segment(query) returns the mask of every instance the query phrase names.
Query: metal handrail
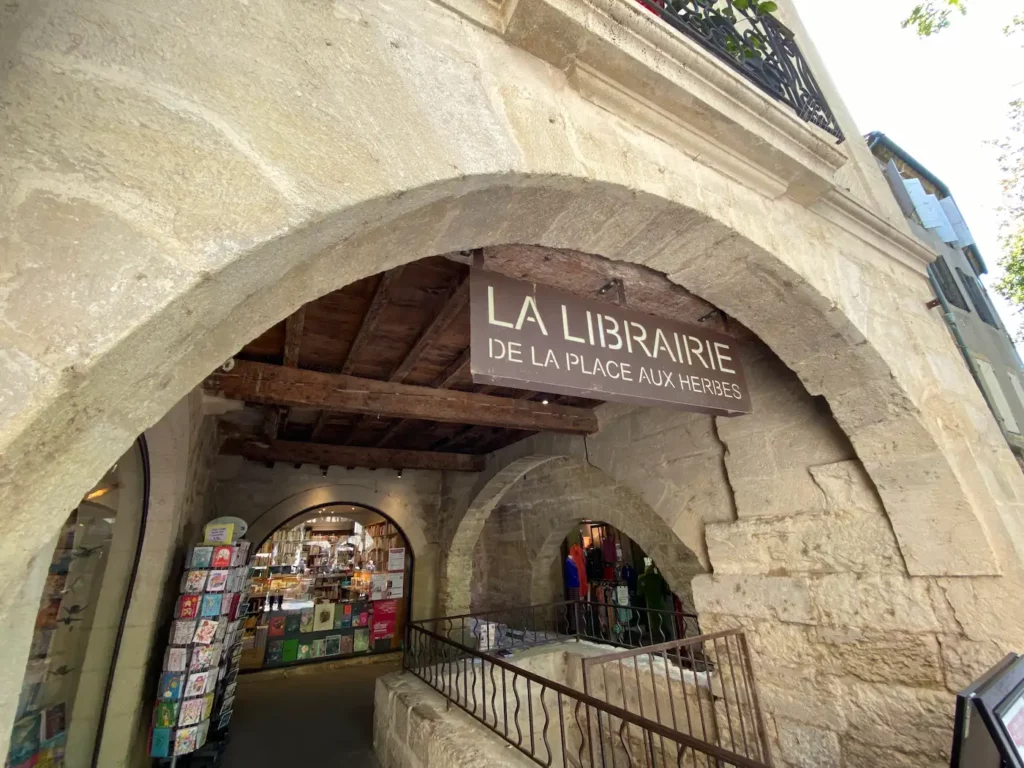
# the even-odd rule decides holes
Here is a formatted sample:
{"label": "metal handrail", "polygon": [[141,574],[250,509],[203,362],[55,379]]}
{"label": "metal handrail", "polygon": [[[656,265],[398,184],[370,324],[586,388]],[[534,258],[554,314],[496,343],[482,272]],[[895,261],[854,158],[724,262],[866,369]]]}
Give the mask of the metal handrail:
{"label": "metal handrail", "polygon": [[[717,759],[721,764],[747,768],[765,768],[765,764],[733,752],[643,717],[493,656],[476,650],[419,626],[414,622],[406,626],[409,637],[403,657],[403,668],[425,682],[444,696],[449,707],[453,703],[485,725],[526,756],[542,765],[552,765],[553,756],[547,734],[550,724],[550,714],[543,702],[544,689],[556,693],[558,704],[563,766],[568,766],[563,699],[569,699],[573,702],[575,723],[582,737],[583,727],[579,716],[581,707],[618,719],[621,723],[618,736],[631,766],[638,764],[628,747],[628,728],[632,725],[650,738],[668,739],[677,745],[677,764],[681,765],[684,748]],[[530,749],[524,746],[519,717],[522,703],[515,687],[515,677],[527,681],[528,705],[532,707],[529,689],[530,682],[540,687],[544,717],[543,737],[546,761],[542,760],[536,748],[532,709],[530,719]],[[491,680],[494,684],[494,668],[502,670],[503,693],[502,700],[504,729],[497,728],[496,688],[492,689],[491,706],[494,717],[494,726],[488,721],[485,664],[492,665]],[[463,663],[461,697],[459,687],[458,659],[431,656],[426,666],[416,668],[415,663],[422,655],[424,638],[436,644],[453,649],[461,655]],[[514,741],[509,734],[505,678],[509,672],[513,677],[513,692],[516,697],[514,720],[518,735]],[[483,691],[480,701],[476,696],[476,673],[474,664],[472,687],[465,666],[465,657],[480,660]],[[437,667],[437,661],[442,665],[456,664],[456,675],[453,685],[450,672],[439,682],[438,674],[424,671]],[[588,739],[591,765],[595,765],[593,741]],[[470,686],[473,694],[473,705],[469,706]],[[478,713],[481,699],[483,703],[483,716]],[[601,766],[604,763],[602,742]]]}

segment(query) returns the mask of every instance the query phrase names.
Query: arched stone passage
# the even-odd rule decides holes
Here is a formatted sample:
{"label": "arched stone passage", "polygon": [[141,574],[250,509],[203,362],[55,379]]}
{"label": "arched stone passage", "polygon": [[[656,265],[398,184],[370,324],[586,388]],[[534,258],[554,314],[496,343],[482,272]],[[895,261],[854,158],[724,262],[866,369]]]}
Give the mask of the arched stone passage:
{"label": "arched stone passage", "polygon": [[[147,428],[240,346],[314,297],[402,262],[460,249],[515,242],[568,248],[650,266],[713,303],[757,333],[814,393],[825,395],[880,492],[911,574],[953,576],[999,573],[986,530],[1006,566],[1015,568],[1023,533],[1016,506],[1024,491],[1019,477],[990,483],[993,468],[1014,464],[941,323],[927,313],[921,247],[832,187],[813,207],[718,170],[676,144],[661,141],[575,91],[565,74],[437,4],[423,3],[398,16],[372,4],[355,9],[304,4],[301,14],[278,0],[214,15],[207,4],[163,5],[147,1],[130,9],[84,2],[72,14],[60,3],[22,3],[10,26],[5,94],[14,134],[0,150],[0,226],[13,277],[5,280],[0,362],[0,490],[6,503],[0,555],[11,573],[27,574],[29,560],[95,479]],[[22,669],[30,628],[18,629],[5,665]],[[0,597],[0,620],[14,611],[13,587]],[[162,39],[162,45],[139,46],[140,24]],[[274,53],[258,60],[246,54],[255,46]],[[457,113],[437,112],[438,93]],[[177,22],[183,17],[201,26],[200,33]]]}
{"label": "arched stone passage", "polygon": [[[611,489],[599,505],[588,499],[583,506],[556,498],[540,505],[538,520],[541,524],[536,536],[543,541],[531,556],[530,603],[538,604],[561,598],[561,545],[571,529],[585,518],[608,523],[634,540],[659,567],[670,587],[680,598],[687,610],[693,610],[691,579],[704,571],[697,557],[650,507],[629,490],[613,482],[602,472],[575,460],[560,460],[559,464],[569,464],[566,468],[579,475],[580,488],[566,488],[570,498],[584,491],[602,492]],[[552,594],[552,585],[558,589],[558,595]]]}
{"label": "arched stone passage", "polygon": [[[450,614],[562,599],[551,584],[561,585],[560,568],[557,579],[552,578],[554,567],[558,565],[558,548],[571,526],[583,518],[606,521],[633,538],[658,564],[673,590],[692,608],[690,580],[704,570],[696,554],[689,550],[661,517],[639,497],[600,470],[577,458],[550,456],[544,462],[533,456],[527,469],[523,458],[513,462],[500,475],[510,478],[497,489],[494,484],[481,494],[485,503],[469,505],[475,511],[471,520],[467,514],[456,535],[461,547],[458,560],[448,558],[447,580],[459,588],[447,594],[446,607]],[[508,550],[498,564],[491,552],[478,551],[487,539],[489,520],[491,528],[496,522],[523,533],[513,556]],[[481,585],[472,583],[475,573],[486,583],[492,575],[511,595],[501,600],[504,605],[474,604],[474,595],[481,593]],[[474,567],[474,560],[484,560],[482,570]],[[503,535],[504,548],[512,545]]]}
{"label": "arched stone passage", "polygon": [[478,490],[474,490],[471,501],[465,512],[457,522],[445,560],[441,606],[446,615],[455,615],[469,610],[473,549],[488,518],[505,493],[525,475],[533,469],[561,457],[550,455],[531,455],[515,459],[505,466],[497,467],[493,464],[477,484]]}

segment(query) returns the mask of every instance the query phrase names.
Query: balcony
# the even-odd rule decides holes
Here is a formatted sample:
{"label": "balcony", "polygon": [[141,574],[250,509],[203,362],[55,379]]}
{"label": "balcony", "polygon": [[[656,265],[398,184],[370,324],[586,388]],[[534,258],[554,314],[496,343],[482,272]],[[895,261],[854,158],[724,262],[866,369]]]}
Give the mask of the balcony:
{"label": "balcony", "polygon": [[770,198],[787,196],[806,206],[832,190],[836,172],[850,160],[841,128],[792,33],[773,13],[774,3],[754,0],[565,0],[505,0],[496,27],[505,40],[543,60],[566,75],[569,85],[590,101],[740,183]]}
{"label": "balcony", "polygon": [[641,0],[636,1],[730,66],[771,97],[793,109],[801,119],[819,127],[833,136],[841,143],[846,139],[797,44],[793,33],[773,16],[777,4],[763,0]]}

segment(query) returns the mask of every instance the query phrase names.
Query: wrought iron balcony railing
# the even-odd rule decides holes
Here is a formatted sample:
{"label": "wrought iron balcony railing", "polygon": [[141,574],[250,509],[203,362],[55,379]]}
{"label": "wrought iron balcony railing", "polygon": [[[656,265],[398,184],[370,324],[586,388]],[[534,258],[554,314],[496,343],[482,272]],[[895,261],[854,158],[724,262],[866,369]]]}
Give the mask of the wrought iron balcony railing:
{"label": "wrought iron balcony railing", "polygon": [[683,34],[694,40],[745,77],[773,98],[791,107],[800,118],[823,129],[838,139],[841,144],[846,138],[799,48],[791,31],[771,15],[776,3],[766,0],[637,0],[644,6]]}

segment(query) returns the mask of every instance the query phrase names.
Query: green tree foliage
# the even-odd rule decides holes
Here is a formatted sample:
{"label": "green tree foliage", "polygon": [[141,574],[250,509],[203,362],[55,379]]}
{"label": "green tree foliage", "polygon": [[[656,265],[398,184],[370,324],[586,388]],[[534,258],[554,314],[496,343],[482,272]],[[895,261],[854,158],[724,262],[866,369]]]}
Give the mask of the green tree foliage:
{"label": "green tree foliage", "polygon": [[967,13],[966,0],[927,0],[913,8],[911,14],[901,22],[903,28],[913,27],[919,36],[926,37],[936,34],[950,25],[950,18],[955,10],[962,15]]}

